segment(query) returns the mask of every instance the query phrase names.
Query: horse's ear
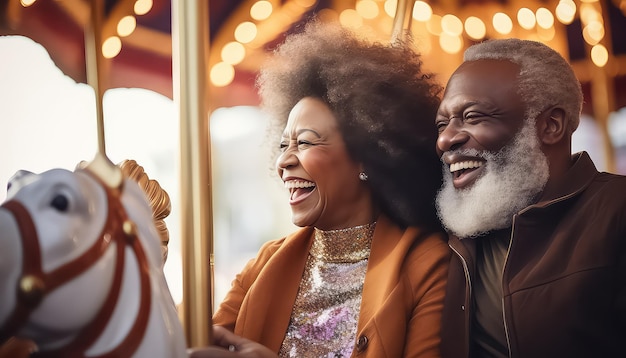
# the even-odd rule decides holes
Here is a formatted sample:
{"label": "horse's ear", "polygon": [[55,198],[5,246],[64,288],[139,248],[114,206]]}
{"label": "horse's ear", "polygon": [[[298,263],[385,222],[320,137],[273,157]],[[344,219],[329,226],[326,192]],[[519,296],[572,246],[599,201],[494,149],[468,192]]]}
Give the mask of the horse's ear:
{"label": "horse's ear", "polygon": [[90,162],[85,165],[83,169],[92,173],[106,185],[111,188],[121,188],[124,179],[123,174],[120,168],[114,164],[104,155],[100,153],[97,153],[94,159]]}

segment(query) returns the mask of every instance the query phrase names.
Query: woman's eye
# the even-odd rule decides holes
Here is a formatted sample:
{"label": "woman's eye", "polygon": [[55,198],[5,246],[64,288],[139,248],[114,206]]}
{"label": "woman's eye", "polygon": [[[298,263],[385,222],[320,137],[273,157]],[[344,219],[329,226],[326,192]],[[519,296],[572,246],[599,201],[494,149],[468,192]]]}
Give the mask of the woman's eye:
{"label": "woman's eye", "polygon": [[61,212],[65,212],[68,210],[69,206],[69,200],[65,195],[61,194],[56,194],[52,199],[50,203],[50,206]]}
{"label": "woman's eye", "polygon": [[298,146],[305,146],[312,145],[312,143],[306,140],[299,140],[298,142]]}
{"label": "woman's eye", "polygon": [[284,151],[288,146],[289,145],[285,142],[281,142],[279,145],[279,149],[282,151]]}

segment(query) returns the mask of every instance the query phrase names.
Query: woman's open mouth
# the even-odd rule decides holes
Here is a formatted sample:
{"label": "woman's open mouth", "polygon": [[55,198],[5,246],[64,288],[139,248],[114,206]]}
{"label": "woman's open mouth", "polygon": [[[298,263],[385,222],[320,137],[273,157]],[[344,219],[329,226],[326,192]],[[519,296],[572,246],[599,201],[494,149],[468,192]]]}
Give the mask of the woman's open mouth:
{"label": "woman's open mouth", "polygon": [[316,187],[315,183],[309,181],[299,180],[289,180],[284,182],[285,187],[290,191],[290,204],[293,205],[299,203],[305,199],[314,191]]}

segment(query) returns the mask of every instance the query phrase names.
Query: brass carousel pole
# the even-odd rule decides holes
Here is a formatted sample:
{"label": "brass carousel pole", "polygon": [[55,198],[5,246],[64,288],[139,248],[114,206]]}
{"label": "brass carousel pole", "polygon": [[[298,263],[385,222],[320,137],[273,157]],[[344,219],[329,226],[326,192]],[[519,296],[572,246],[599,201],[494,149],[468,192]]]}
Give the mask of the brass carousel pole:
{"label": "brass carousel pole", "polygon": [[409,16],[407,21],[407,15],[412,9],[415,0],[398,0],[396,10],[393,21],[392,28],[391,42],[394,43],[401,40],[410,35],[411,16]]}
{"label": "brass carousel pole", "polygon": [[85,30],[85,53],[86,65],[87,83],[94,89],[96,97],[96,106],[98,141],[98,152],[106,157],[104,126],[103,111],[103,96],[104,92],[102,79],[104,78],[103,71],[104,58],[101,51],[102,39],[102,21],[104,5],[104,0],[95,0],[91,1],[90,19],[87,23]]}
{"label": "brass carousel pole", "polygon": [[210,260],[213,252],[210,172],[210,148],[209,137],[206,68],[208,61],[209,30],[208,23],[208,0],[172,0],[172,24],[174,100],[179,107],[180,120],[181,160],[181,233],[183,268],[183,292],[182,319],[189,346],[200,347],[212,344],[211,316],[212,312],[212,282]]}
{"label": "brass carousel pole", "polygon": [[110,160],[106,154],[104,123],[103,106],[103,97],[106,86],[104,82],[107,77],[109,67],[102,53],[102,29],[104,10],[104,0],[93,0],[91,3],[90,14],[90,18],[86,25],[84,30],[85,44],[85,55],[87,82],[94,90],[95,94],[97,135],[98,137],[98,150],[95,157],[90,164],[93,168],[98,168],[97,170],[102,174],[101,178],[111,187],[117,187],[122,179],[122,172]]}
{"label": "brass carousel pole", "polygon": [[[590,57],[587,61],[588,65],[591,69],[591,90],[592,106],[596,121],[598,121],[604,145],[604,152],[606,160],[606,171],[616,173],[616,166],[615,149],[613,145],[608,126],[608,120],[611,113],[616,110],[615,99],[615,92],[613,86],[613,79],[607,67],[615,60],[612,47],[611,28],[611,19],[608,12],[608,1],[601,1],[599,4],[605,27],[607,33],[599,43],[605,46],[609,54],[609,63],[603,67],[599,67],[594,64]],[[589,54],[591,51],[591,46],[585,42]]]}

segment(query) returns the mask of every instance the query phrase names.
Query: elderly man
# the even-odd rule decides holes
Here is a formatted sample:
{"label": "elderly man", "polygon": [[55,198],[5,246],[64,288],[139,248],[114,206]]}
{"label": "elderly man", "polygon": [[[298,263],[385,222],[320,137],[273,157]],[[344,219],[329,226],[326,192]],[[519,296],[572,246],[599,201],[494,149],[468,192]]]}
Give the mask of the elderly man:
{"label": "elderly man", "polygon": [[555,51],[540,43],[515,39],[489,41],[472,46],[466,51],[464,62],[450,78],[436,118],[439,135],[437,146],[446,173],[443,187],[437,197],[438,214],[450,235],[449,244],[454,252],[450,269],[442,331],[442,351],[445,357],[615,357],[626,355],[623,341],[626,336],[626,177],[598,172],[586,152],[571,155],[571,137],[579,122],[582,100],[580,85],[568,63]]}

